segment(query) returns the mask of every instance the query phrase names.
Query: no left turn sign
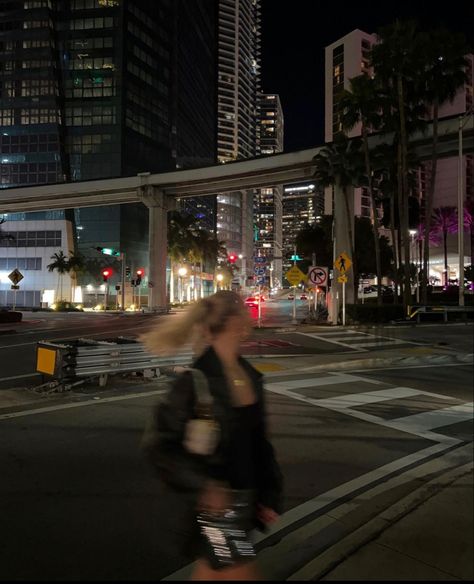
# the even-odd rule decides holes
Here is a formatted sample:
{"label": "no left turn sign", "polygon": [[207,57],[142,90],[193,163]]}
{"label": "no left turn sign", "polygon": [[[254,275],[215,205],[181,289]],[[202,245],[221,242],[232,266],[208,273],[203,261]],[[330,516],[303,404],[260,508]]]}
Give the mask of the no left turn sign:
{"label": "no left turn sign", "polygon": [[308,274],[308,278],[311,283],[317,286],[326,287],[328,282],[328,269],[323,267],[310,267]]}

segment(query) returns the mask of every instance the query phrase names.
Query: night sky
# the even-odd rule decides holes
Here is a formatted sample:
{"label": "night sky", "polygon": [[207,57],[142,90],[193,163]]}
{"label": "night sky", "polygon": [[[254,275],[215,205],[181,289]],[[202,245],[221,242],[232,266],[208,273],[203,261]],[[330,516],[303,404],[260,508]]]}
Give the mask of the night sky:
{"label": "night sky", "polygon": [[357,28],[369,33],[377,32],[379,28],[393,22],[397,17],[403,19],[414,17],[424,29],[442,25],[454,31],[463,32],[473,47],[472,37],[474,28],[474,2],[462,2],[458,0],[439,2],[402,1],[383,1],[375,2],[331,0],[262,0],[262,87],[264,92],[280,94],[285,120],[285,151],[292,151],[318,145],[324,142],[324,47]]}

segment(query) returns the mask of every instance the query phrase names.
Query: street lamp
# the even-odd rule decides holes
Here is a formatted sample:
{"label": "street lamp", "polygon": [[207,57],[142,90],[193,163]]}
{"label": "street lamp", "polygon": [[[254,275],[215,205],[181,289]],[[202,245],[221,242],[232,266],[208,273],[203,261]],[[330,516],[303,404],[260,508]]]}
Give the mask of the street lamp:
{"label": "street lamp", "polygon": [[220,289],[221,285],[222,282],[224,277],[223,274],[219,273],[216,275],[216,279],[218,283],[218,289]]}
{"label": "street lamp", "polygon": [[185,267],[181,267],[178,271],[180,288],[179,295],[180,303],[184,302],[183,301],[183,279],[187,274],[187,270]]}

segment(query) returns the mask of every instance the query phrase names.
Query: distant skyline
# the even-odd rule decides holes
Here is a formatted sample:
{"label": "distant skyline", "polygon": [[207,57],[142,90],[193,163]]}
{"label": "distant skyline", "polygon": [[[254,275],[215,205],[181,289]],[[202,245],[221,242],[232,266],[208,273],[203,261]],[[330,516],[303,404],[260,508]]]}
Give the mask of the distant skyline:
{"label": "distant skyline", "polygon": [[328,2],[323,5],[315,0],[295,0],[290,4],[273,0],[262,0],[262,88],[264,92],[274,92],[280,95],[285,121],[285,151],[292,151],[318,145],[324,143],[324,48],[335,41],[357,28],[369,33],[374,33],[397,18],[404,19],[415,18],[423,29],[442,25],[451,30],[464,33],[472,48],[472,24],[474,20],[474,4],[455,0],[446,5],[449,9],[440,10],[431,3],[418,1],[378,5],[370,3],[340,2]]}

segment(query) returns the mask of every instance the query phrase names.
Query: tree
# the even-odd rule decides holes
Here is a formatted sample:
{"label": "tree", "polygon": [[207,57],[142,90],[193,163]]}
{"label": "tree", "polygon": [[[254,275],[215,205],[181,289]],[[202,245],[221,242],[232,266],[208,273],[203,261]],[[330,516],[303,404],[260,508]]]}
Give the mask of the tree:
{"label": "tree", "polygon": [[47,268],[49,272],[57,271],[58,275],[58,290],[57,290],[59,298],[57,299],[60,301],[64,300],[62,292],[62,283],[63,275],[69,272],[69,263],[68,258],[63,254],[65,253],[61,250],[53,254],[50,258],[54,261],[48,265]]}
{"label": "tree", "polygon": [[366,182],[371,204],[372,218],[374,227],[373,231],[377,281],[377,303],[382,305],[381,270],[381,261],[379,241],[379,224],[378,207],[372,182],[373,176],[368,142],[369,130],[380,128],[381,118],[382,95],[378,90],[376,82],[365,73],[350,80],[350,91],[344,90],[338,106],[342,111],[342,124],[344,129],[350,130],[360,123],[364,156]]}
{"label": "tree", "polygon": [[[433,217],[432,213],[437,172],[437,159],[439,106],[448,101],[452,101],[458,89],[468,81],[467,70],[468,62],[465,56],[469,51],[464,35],[455,33],[444,28],[440,28],[436,30],[420,34],[418,41],[424,57],[424,69],[420,81],[420,94],[424,96],[425,101],[431,105],[431,115],[433,122],[433,129],[430,179],[425,206],[425,232],[430,232],[430,224]],[[429,239],[426,239],[423,251],[423,270],[424,276],[422,280],[422,303],[427,304],[428,269],[429,259]]]}
{"label": "tree", "polygon": [[[398,21],[384,28],[379,32],[380,42],[373,47],[371,53],[371,61],[378,83],[384,88],[388,98],[393,97],[389,105],[384,112],[384,123],[387,130],[393,130],[395,134],[394,143],[397,147],[397,192],[400,220],[401,241],[404,249],[404,277],[406,283],[410,280],[410,240],[408,222],[408,198],[409,194],[408,179],[408,141],[410,133],[415,130],[416,124],[409,125],[409,118],[416,120],[418,108],[425,109],[416,95],[415,82],[421,69],[421,62],[420,47],[417,43],[417,24],[413,21],[402,22]],[[404,305],[406,310],[411,301],[411,291],[409,286],[405,286],[404,295]]]}
{"label": "tree", "polygon": [[73,286],[72,287],[71,301],[74,301],[74,289],[77,285],[78,279],[78,274],[84,272],[85,268],[85,258],[81,254],[74,251],[69,251],[68,265],[69,271],[72,275]]}
{"label": "tree", "polygon": [[[352,226],[353,218],[353,211],[349,196],[348,187],[360,184],[363,171],[363,164],[361,152],[361,139],[355,139],[348,140],[346,136],[340,134],[333,142],[325,146],[314,158],[316,167],[314,175],[315,179],[324,186],[331,186],[341,189],[343,194],[348,229],[350,252],[353,259],[353,264],[357,261],[354,252],[354,235]],[[354,296],[357,297],[357,286],[354,280]],[[357,268],[354,264],[354,274]]]}
{"label": "tree", "polygon": [[316,256],[316,263],[320,266],[332,267],[334,261],[333,254],[333,244],[332,229],[333,219],[332,215],[327,215],[322,217],[319,221],[314,224],[308,224],[296,234],[295,242],[298,250],[304,257],[311,258],[314,253]]}
{"label": "tree", "polygon": [[185,214],[178,211],[172,211],[168,213],[168,252],[170,259],[170,301],[174,302],[174,265],[184,262],[193,249],[193,240],[197,227],[197,221],[195,217],[189,214]]}
{"label": "tree", "polygon": [[463,218],[464,229],[468,231],[469,234],[470,248],[471,266],[474,266],[474,201],[471,199],[469,199],[464,203]]}
{"label": "tree", "polygon": [[433,210],[432,226],[432,230],[442,236],[444,259],[444,285],[446,288],[449,284],[448,264],[447,253],[447,238],[448,234],[457,232],[457,207],[445,206]]}
{"label": "tree", "polygon": [[[360,276],[375,274],[377,269],[375,254],[375,246],[373,234],[374,230],[374,226],[370,219],[366,217],[355,217],[355,253],[357,269],[359,271],[353,273],[358,283]],[[380,278],[391,273],[393,269],[393,254],[387,237],[378,235],[378,246],[380,250]]]}

